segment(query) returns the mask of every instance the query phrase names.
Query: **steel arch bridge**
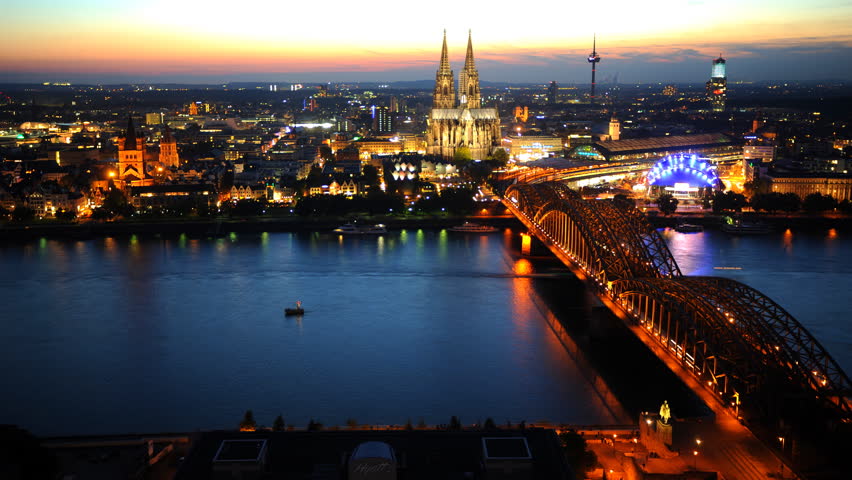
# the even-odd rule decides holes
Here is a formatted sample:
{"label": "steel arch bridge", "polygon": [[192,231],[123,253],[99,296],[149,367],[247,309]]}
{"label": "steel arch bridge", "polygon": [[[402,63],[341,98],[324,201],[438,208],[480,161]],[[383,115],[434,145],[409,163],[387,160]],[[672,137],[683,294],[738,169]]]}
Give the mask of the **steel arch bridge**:
{"label": "steel arch bridge", "polygon": [[503,202],[524,224],[541,241],[613,308],[659,343],[672,358],[693,375],[726,406],[739,409],[740,402],[759,412],[767,412],[767,392],[777,391],[779,383],[787,395],[812,395],[830,416],[844,423],[852,423],[852,382],[819,342],[794,318],[780,306],[762,293],[740,282],[720,277],[684,277],[663,239],[637,209],[605,200],[586,200],[562,183],[547,182],[536,184],[516,184],[507,189]]}

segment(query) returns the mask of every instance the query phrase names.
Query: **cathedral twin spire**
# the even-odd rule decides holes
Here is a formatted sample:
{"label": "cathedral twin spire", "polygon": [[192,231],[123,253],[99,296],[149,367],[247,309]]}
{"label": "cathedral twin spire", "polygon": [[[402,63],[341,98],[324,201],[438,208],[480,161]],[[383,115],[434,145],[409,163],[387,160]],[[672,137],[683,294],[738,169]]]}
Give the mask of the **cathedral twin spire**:
{"label": "cathedral twin spire", "polygon": [[471,31],[469,35],[464,68],[460,74],[458,86],[458,105],[456,105],[456,98],[454,86],[454,74],[450,68],[445,29],[444,34],[440,65],[436,75],[436,82],[433,101],[433,108],[480,108],[481,102],[478,71],[475,66],[473,52]]}

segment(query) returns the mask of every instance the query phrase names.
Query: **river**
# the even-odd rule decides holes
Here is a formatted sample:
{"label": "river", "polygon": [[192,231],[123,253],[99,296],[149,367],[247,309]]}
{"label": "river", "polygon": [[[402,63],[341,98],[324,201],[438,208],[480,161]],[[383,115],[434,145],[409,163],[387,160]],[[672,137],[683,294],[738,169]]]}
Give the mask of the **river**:
{"label": "river", "polygon": [[[444,230],[410,229],[375,237],[344,237],[327,233],[232,234],[224,238],[190,238],[186,236],[110,237],[84,241],[50,240],[0,245],[0,299],[3,332],[0,348],[6,397],[0,410],[0,423],[14,423],[41,435],[176,431],[235,427],[246,409],[252,409],[259,423],[269,425],[280,413],[288,424],[303,426],[312,418],[328,425],[344,425],[348,419],[371,424],[447,423],[452,414],[469,424],[491,417],[498,423],[541,420],[581,424],[625,422],[620,406],[601,400],[602,391],[592,385],[589,371],[566,351],[545,320],[551,314],[535,286],[541,273],[551,282],[567,273],[551,262],[522,259],[511,247],[511,232],[491,235],[450,234]],[[712,231],[692,235],[662,231],[685,275],[723,275],[745,282],[769,295],[806,325],[848,372],[852,366],[852,335],[847,318],[852,302],[849,293],[852,241],[833,232],[734,237]],[[307,313],[301,318],[283,316],[283,309],[301,299]]]}

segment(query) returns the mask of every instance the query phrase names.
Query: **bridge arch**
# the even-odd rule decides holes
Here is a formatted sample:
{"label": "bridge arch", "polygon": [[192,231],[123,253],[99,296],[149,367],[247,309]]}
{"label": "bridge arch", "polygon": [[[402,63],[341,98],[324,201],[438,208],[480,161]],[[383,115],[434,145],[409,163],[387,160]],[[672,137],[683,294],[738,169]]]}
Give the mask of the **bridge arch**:
{"label": "bridge arch", "polygon": [[519,184],[507,188],[505,205],[551,250],[595,281],[592,285],[600,296],[609,299],[632,320],[665,347],[667,351],[727,404],[734,394],[752,399],[757,411],[767,412],[775,401],[771,392],[781,391],[796,398],[816,398],[834,418],[852,424],[852,382],[817,340],[783,308],[762,293],[742,283],[719,277],[684,277],[664,241],[640,211],[610,201],[586,200],[577,192],[560,183],[547,182],[539,184]]}

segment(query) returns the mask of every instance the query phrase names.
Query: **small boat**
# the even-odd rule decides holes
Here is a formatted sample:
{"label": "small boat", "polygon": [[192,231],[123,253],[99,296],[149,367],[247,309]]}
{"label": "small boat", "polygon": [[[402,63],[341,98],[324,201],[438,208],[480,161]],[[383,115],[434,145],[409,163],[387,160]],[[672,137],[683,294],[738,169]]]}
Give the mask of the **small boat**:
{"label": "small boat", "polygon": [[285,308],[285,315],[288,316],[298,315],[302,315],[304,314],[304,310],[301,305],[301,301],[297,301],[296,304],[296,308]]}
{"label": "small boat", "polygon": [[333,230],[334,233],[349,235],[379,235],[387,233],[387,230],[384,224],[368,225],[357,225],[353,223],[347,223]]}
{"label": "small boat", "polygon": [[722,231],[733,234],[742,235],[752,235],[767,234],[771,232],[770,226],[762,223],[752,223],[744,222],[740,219],[736,219],[731,223],[725,223],[721,228]]}
{"label": "small boat", "polygon": [[500,231],[498,228],[490,226],[477,224],[470,222],[466,222],[459,226],[449,227],[451,228],[446,229],[451,232],[472,233],[492,233]]}
{"label": "small boat", "polygon": [[684,233],[688,233],[703,232],[705,228],[701,225],[691,224],[685,223],[681,223],[674,227],[677,232]]}

